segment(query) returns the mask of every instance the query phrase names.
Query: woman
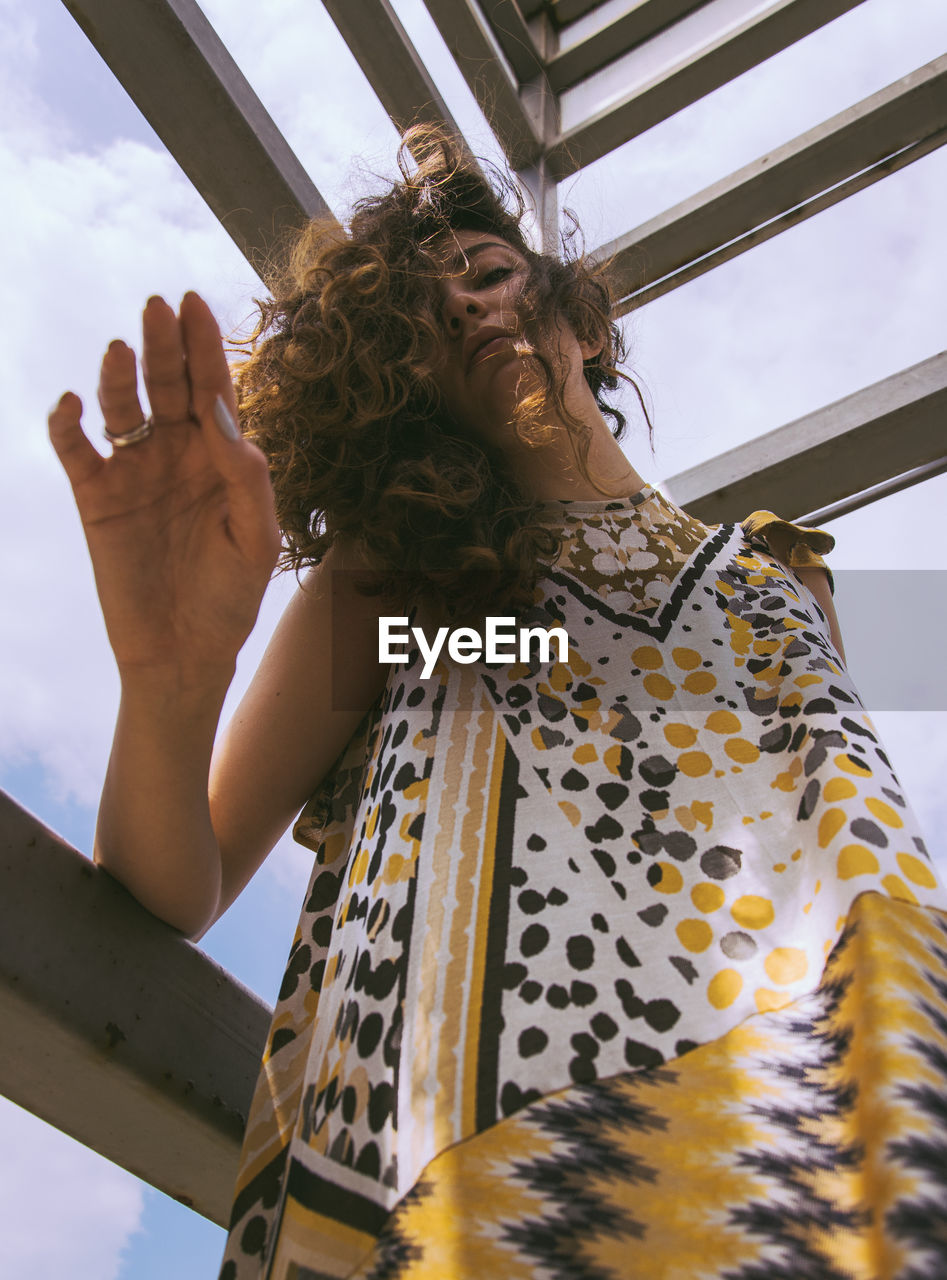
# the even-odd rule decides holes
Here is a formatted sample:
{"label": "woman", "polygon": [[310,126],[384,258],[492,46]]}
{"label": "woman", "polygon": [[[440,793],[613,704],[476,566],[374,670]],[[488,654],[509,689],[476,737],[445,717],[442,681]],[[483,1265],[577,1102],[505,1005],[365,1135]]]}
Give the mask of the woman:
{"label": "woman", "polygon": [[[229,905],[288,824],[317,855],[250,1112],[223,1277],[932,1275],[947,1258],[941,1210],[947,1196],[938,1103],[947,1063],[943,901],[914,819],[847,674],[822,554],[833,540],[758,511],[740,525],[703,526],[644,482],[615,442],[623,421],[603,396],[617,385],[620,344],[602,284],[585,265],[532,254],[516,207],[436,135],[413,136],[420,162],[388,194],[361,204],[345,238],[315,227],[302,237],[237,379],[242,436],[225,356],[207,306],[188,294],[178,316],[158,298],[143,313],[145,420],[129,347],[113,342],[103,362],[100,399],[114,456],[103,461],[82,432],[77,397],[65,395],[49,419],[52,439],[74,487],[122,680],[122,700],[96,837],[96,857],[151,910],[195,938]],[[220,706],[280,547],[287,565],[311,565],[231,726],[214,749]],[[543,652],[541,636],[511,658],[422,657],[445,628],[485,626],[491,616],[569,637],[567,655]],[[405,661],[380,661],[379,633],[393,619],[411,639]]]}

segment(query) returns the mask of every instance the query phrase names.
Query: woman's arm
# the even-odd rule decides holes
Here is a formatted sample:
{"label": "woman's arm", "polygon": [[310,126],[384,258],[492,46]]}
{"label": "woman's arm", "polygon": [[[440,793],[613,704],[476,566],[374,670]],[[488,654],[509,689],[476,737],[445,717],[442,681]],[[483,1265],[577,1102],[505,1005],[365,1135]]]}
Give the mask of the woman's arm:
{"label": "woman's arm", "polygon": [[798,568],[791,570],[813,594],[825,614],[828,621],[832,640],[842,660],[846,661],[841,636],[840,628],[826,571],[818,566],[807,568]]}
{"label": "woman's arm", "polygon": [[[150,910],[190,936],[199,935],[243,884],[332,761],[368,704],[380,673],[376,660],[354,672],[350,710],[334,711],[330,628],[319,602],[319,576],[286,615],[215,774],[215,809],[212,817],[207,780],[217,723],[239,650],[251,629],[278,553],[279,539],[266,458],[236,430],[229,371],[216,322],[201,298],[187,294],[177,316],[161,299],[150,299],[143,316],[143,373],[155,426],[149,437],[101,457],[82,430],[80,400],[67,392],[49,417],[50,437],[70,481],[90,550],[99,598],[121,678],[121,705],[100,809],[94,856]],[[137,427],[145,416],[138,397],[135,356],[128,346],[115,341],[103,360],[99,396],[107,428],[117,438]],[[366,634],[371,610],[353,612],[341,625]]]}
{"label": "woman's arm", "polygon": [[221,856],[208,807],[207,776],[217,722],[229,680],[215,676],[204,682],[198,679],[186,685],[160,679],[124,682],[107,773],[100,802],[93,854],[95,861],[116,877],[147,909],[191,937],[201,932],[213,917],[220,896]]}
{"label": "woman's arm", "polygon": [[161,679],[124,689],[99,815],[94,856],[150,910],[192,938],[199,938],[236,898],[332,766],[373,701],[382,693],[388,669],[377,661],[377,601],[355,592],[349,558],[334,548],[293,597],[275,631],[260,666],[229,726],[213,746],[221,705],[229,681],[210,676],[187,687],[170,687]]}
{"label": "woman's arm", "polygon": [[94,856],[154,912],[189,934],[204,925],[219,899],[220,862],[207,810],[206,777],[215,728],[240,648],[252,628],[280,546],[266,459],[238,431],[229,371],[216,321],[201,298],[189,293],[177,314],[160,298],[151,298],[144,310],[142,370],[154,427],[142,440],[136,430],[146,417],[139,398],[136,357],[124,341],[111,342],[102,362],[98,397],[107,429],[115,441],[110,456],[101,456],[82,430],[80,399],[67,392],[49,416],[50,438],[70,482],[90,551],[100,603],[121,679],[121,705],[99,816]]}
{"label": "woman's arm", "polygon": [[214,753],[210,777],[210,809],[221,852],[221,885],[215,920],[232,903],[333,765],[370,706],[383,692],[389,668],[378,663],[378,617],[383,610],[377,597],[366,597],[355,590],[357,563],[352,553],[336,544],[291,600],[266,651],[256,675]]}

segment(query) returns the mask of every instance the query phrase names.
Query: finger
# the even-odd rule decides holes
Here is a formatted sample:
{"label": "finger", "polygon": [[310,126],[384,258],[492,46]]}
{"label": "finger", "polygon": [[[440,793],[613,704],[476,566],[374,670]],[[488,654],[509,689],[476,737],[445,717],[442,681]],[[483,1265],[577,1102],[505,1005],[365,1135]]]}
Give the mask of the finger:
{"label": "finger", "polygon": [[219,466],[227,487],[228,520],[231,536],[247,558],[272,570],[280,550],[280,534],[275,512],[275,501],[266,458],[254,444],[242,439],[235,442],[225,441],[227,457],[226,464]]}
{"label": "finger", "polygon": [[188,380],[180,322],[173,309],[161,297],[153,296],[147,302],[142,315],[143,344],[142,371],[152,415],[157,425],[186,422],[189,418],[191,394]]}
{"label": "finger", "polygon": [[123,341],[116,339],[110,343],[102,361],[98,391],[98,397],[107,430],[115,435],[122,435],[138,427],[145,418],[138,395],[136,361],[134,353]]}
{"label": "finger", "polygon": [[191,403],[195,416],[202,420],[211,411],[218,395],[222,396],[231,414],[235,414],[236,408],[230,372],[216,319],[205,301],[194,292],[188,292],[181,301],[180,315],[181,328],[191,392]]}
{"label": "finger", "polygon": [[104,461],[83,432],[81,425],[82,402],[73,392],[66,392],[48,414],[48,431],[50,440],[71,484],[73,489],[90,479],[103,467]]}
{"label": "finger", "polygon": [[192,408],[200,424],[212,461],[226,484],[230,531],[245,555],[272,568],[278,554],[280,540],[268,464],[263,452],[240,435],[231,376],[216,319],[204,300],[190,291],[182,300],[180,316],[192,394]]}
{"label": "finger", "polygon": [[268,558],[270,569],[278,553],[280,538],[275,511],[275,500],[266,457],[258,447],[241,436],[239,426],[222,396],[218,396],[210,412],[202,415],[200,422],[202,432],[212,463],[226,486],[228,517],[231,535],[245,554],[255,559]]}

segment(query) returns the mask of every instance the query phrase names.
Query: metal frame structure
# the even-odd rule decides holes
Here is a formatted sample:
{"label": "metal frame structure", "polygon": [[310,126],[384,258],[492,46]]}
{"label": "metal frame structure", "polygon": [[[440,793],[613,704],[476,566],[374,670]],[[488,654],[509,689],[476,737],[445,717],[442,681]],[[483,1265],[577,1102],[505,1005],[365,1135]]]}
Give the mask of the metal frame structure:
{"label": "metal frame structure", "polygon": [[243,1131],[271,1015],[269,1007],[173,930],[142,908],[119,884],[0,791],[0,1087],[7,1097],[218,1223],[227,1224]]}
{"label": "metal frame structure", "polygon": [[[0,999],[7,1028],[0,1060],[0,1090],[216,1221],[224,1223],[242,1124],[266,1029],[268,1009],[8,799],[0,796],[4,886],[0,893]],[[424,0],[428,11],[535,207],[544,247],[558,242],[557,183],[861,3],[851,0],[616,0]],[[286,230],[315,215],[331,217],[329,208],[194,0],[62,0],[251,264],[261,272]],[[595,251],[608,266],[620,315],[662,295],[932,151],[947,139],[947,58],[942,56]],[[823,521],[946,468],[942,427],[947,399],[947,354],[942,354],[666,481],[676,500],[706,521],[725,520],[764,505],[796,519],[815,501]],[[389,0],[322,0],[392,121],[401,129],[417,119],[457,127]],[[135,956],[130,970],[117,958]]]}
{"label": "metal frame structure", "polygon": [[[553,248],[558,240],[557,183],[850,9],[863,0],[773,0],[763,8],[749,0],[423,0],[513,169],[534,200],[542,244]],[[328,207],[194,0],[63,0],[67,7],[252,265],[262,273],[284,230],[316,215],[331,217]],[[649,302],[929,153],[947,140],[947,57],[942,56],[593,252],[608,263],[619,315]],[[323,0],[324,5],[397,128],[426,120],[459,131],[439,90],[388,0]],[[853,439],[850,449],[840,445],[825,508],[877,498],[875,469]],[[804,514],[778,471],[761,476],[755,500],[792,518]],[[923,436],[919,459],[897,469],[899,474],[940,464],[945,450],[935,422]],[[697,488],[705,518],[725,518],[725,509],[714,505],[714,462]],[[561,128],[565,94],[592,105],[578,124]],[[670,477],[667,486],[678,495],[679,477]]]}

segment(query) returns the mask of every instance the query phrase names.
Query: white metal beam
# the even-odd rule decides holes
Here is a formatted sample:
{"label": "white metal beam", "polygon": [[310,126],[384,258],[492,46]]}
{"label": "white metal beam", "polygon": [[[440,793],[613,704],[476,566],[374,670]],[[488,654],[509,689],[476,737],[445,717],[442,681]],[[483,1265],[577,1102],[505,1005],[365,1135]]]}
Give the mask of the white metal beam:
{"label": "white metal beam", "polygon": [[550,60],[546,69],[550,84],[554,91],[561,92],[604,67],[690,12],[702,6],[707,0],[638,0],[628,5],[623,14],[581,40],[564,48]]}
{"label": "white metal beam", "polygon": [[[547,0],[519,0],[519,7],[525,19],[529,19],[533,18],[543,11],[547,5]],[[592,0],[592,3],[597,3],[599,0]]]}
{"label": "white metal beam", "polygon": [[947,472],[947,454],[938,460],[896,475],[849,497],[816,509],[798,518],[808,525],[814,525],[834,519],[921,482]]}
{"label": "white metal beam", "polygon": [[544,150],[541,127],[520,96],[518,84],[484,17],[471,0],[425,0],[426,7],[473,94],[492,127],[512,167],[518,170],[537,164]]}
{"label": "white metal beam", "polygon": [[[517,176],[530,195],[536,214],[539,234],[538,239],[541,251],[556,254],[560,248],[560,227],[557,183],[550,179],[544,149],[533,164],[520,167]],[[529,104],[533,118],[537,123],[541,137],[545,140],[556,137],[560,130],[559,100],[552,90],[544,73],[541,69],[532,79],[524,82],[520,87],[521,98]],[[541,14],[532,21],[531,39],[541,64],[545,63],[550,53],[556,46],[556,34],[547,15]]]}
{"label": "white metal beam", "polygon": [[544,61],[522,12],[516,0],[479,0],[480,7],[498,44],[507,60],[518,82],[522,84],[544,73]]}
{"label": "white metal beam", "polygon": [[413,123],[427,123],[447,128],[459,137],[463,135],[388,0],[323,0],[323,4],[392,121],[401,133]]}
{"label": "white metal beam", "polygon": [[[548,158],[551,175],[559,182],[788,46],[856,6],[861,0],[776,0],[770,6],[673,63],[610,106],[564,132],[550,148]],[[623,65],[620,61],[612,66],[612,72]]]}
{"label": "white metal beam", "polygon": [[741,519],[755,509],[769,509],[789,520],[830,506],[908,471],[938,463],[944,458],[947,411],[947,352],[943,352],[825,407],[664,481],[671,498],[702,521],[719,522]]}
{"label": "white metal beam", "polygon": [[65,5],[227,231],[257,270],[261,270],[285,231],[314,216],[332,218],[331,211],[221,41],[194,0],[63,0]]}
{"label": "white metal beam", "polygon": [[619,316],[696,277],[932,151],[947,140],[947,54],[922,67],[597,250],[592,257],[609,262],[609,277]]}
{"label": "white metal beam", "polygon": [[[550,0],[549,7],[553,22],[560,28],[564,27],[589,13],[607,1],[605,0]],[[538,10],[542,4],[542,0],[537,4],[532,4],[532,8]]]}
{"label": "white metal beam", "polygon": [[0,1093],[219,1224],[227,1225],[244,1126],[272,1013],[265,1004],[181,936],[144,910],[122,887],[0,791]]}

